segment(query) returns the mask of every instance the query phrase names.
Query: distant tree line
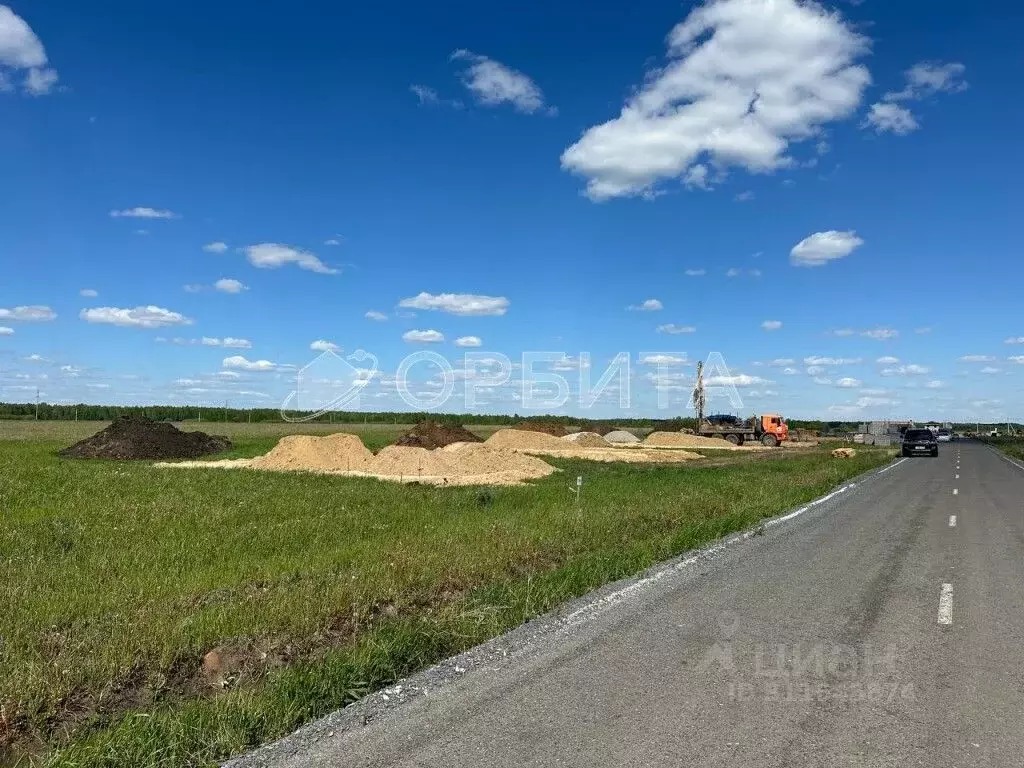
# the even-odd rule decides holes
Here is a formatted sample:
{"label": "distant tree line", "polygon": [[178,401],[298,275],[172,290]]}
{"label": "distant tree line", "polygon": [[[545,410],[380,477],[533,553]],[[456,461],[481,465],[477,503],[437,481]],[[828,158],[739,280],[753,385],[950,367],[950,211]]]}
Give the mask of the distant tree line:
{"label": "distant tree line", "polygon": [[[135,414],[161,421],[200,421],[245,423],[283,422],[278,408],[258,408],[248,409],[170,405],[124,406],[87,404],[0,403],[0,420],[32,420],[37,418],[41,420],[59,420],[108,421],[120,416]],[[692,429],[695,425],[693,417],[591,419],[575,416],[500,414],[443,414],[424,412],[395,412],[331,411],[311,420],[320,423],[414,423],[428,419],[445,423],[507,425],[525,422],[538,422],[547,424],[584,426],[595,424],[653,428],[669,431],[677,431],[684,428]],[[813,430],[822,433],[856,431],[860,422],[786,419],[791,428]],[[306,418],[311,412],[288,412],[290,418]],[[975,424],[954,426],[959,430],[975,430]]]}

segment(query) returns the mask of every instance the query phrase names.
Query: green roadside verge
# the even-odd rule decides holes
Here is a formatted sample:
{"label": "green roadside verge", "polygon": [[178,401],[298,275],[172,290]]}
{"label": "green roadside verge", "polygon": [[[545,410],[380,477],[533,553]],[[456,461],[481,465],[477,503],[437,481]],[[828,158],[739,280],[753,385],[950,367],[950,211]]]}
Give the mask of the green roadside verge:
{"label": "green roadside verge", "polygon": [[[674,467],[554,461],[564,471],[525,487],[484,489],[401,486],[365,479],[210,470],[170,471],[139,464],[61,461],[53,455],[54,445],[44,442],[0,443],[0,550],[6,583],[0,629],[0,764],[21,761],[56,766],[204,766],[285,735],[301,725],[608,583],[807,502],[891,458],[887,450],[859,450],[854,459],[834,460],[824,448],[788,451],[770,456],[741,452]],[[585,479],[578,504],[568,487],[579,474]],[[211,650],[217,663],[203,665]]]}

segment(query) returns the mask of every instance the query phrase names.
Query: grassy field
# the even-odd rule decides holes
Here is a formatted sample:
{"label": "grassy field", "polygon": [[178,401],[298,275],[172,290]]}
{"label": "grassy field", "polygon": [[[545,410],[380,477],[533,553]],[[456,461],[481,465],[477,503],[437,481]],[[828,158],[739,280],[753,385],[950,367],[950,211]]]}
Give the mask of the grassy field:
{"label": "grassy field", "polygon": [[[396,679],[502,632],[591,589],[814,498],[840,482],[886,461],[890,452],[864,449],[852,460],[834,460],[823,450],[727,452],[688,466],[665,467],[554,461],[564,471],[525,487],[490,489],[401,486],[368,479],[250,472],[158,470],[144,463],[64,461],[54,451],[96,430],[97,423],[0,423],[0,765],[37,762],[57,766],[201,766],[279,736]],[[239,457],[262,453],[296,425],[204,425],[204,429],[231,435]],[[390,443],[402,427],[352,426],[373,449]],[[578,506],[566,486],[578,473],[586,479]],[[203,656],[213,649],[216,663],[203,666]],[[300,431],[331,431],[328,424]]]}
{"label": "grassy field", "polygon": [[998,448],[1009,456],[1020,460],[1024,460],[1024,438],[1016,437],[987,437],[984,441]]}

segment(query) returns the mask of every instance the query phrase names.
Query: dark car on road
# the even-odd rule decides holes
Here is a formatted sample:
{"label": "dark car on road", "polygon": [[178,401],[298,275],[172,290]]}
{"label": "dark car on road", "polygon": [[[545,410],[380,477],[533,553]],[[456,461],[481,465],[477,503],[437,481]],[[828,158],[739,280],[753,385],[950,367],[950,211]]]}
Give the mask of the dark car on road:
{"label": "dark car on road", "polygon": [[905,431],[902,443],[902,456],[907,457],[918,455],[926,455],[934,457],[938,456],[938,443],[935,435],[930,429],[914,429],[912,428]]}

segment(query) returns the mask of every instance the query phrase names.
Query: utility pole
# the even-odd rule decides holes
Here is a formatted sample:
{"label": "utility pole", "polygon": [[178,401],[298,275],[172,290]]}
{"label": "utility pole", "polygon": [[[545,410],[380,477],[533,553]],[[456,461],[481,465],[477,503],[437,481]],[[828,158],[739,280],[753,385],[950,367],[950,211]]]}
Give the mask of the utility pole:
{"label": "utility pole", "polygon": [[696,383],[693,393],[693,400],[696,413],[695,432],[699,433],[704,418],[705,404],[705,394],[703,382],[703,361],[698,361]]}

